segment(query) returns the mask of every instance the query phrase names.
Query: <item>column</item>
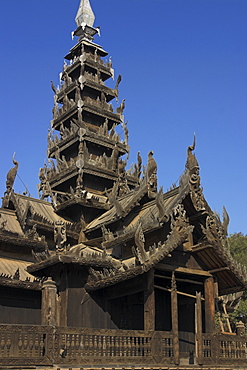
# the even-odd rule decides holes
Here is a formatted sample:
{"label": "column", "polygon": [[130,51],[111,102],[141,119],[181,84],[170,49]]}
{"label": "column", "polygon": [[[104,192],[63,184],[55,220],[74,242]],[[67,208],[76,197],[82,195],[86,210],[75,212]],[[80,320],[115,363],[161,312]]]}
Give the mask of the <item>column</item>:
{"label": "column", "polygon": [[205,306],[205,332],[208,333],[214,333],[215,329],[215,303],[214,282],[214,277],[210,277],[205,280],[204,285]]}
{"label": "column", "polygon": [[196,353],[197,357],[197,363],[200,365],[204,364],[203,363],[203,347],[202,328],[202,317],[201,292],[196,292],[196,337],[197,349]]}
{"label": "column", "polygon": [[57,288],[56,284],[50,276],[43,284],[42,289],[42,298],[41,319],[41,325],[56,325],[56,308]]}
{"label": "column", "polygon": [[178,323],[178,307],[177,290],[175,276],[174,271],[172,274],[171,294],[171,311],[172,323],[173,341],[174,361],[174,365],[179,365],[179,342]]}
{"label": "column", "polygon": [[154,269],[153,269],[149,271],[148,280],[148,290],[144,292],[144,330],[150,330],[154,331],[155,329],[155,302],[154,281]]}

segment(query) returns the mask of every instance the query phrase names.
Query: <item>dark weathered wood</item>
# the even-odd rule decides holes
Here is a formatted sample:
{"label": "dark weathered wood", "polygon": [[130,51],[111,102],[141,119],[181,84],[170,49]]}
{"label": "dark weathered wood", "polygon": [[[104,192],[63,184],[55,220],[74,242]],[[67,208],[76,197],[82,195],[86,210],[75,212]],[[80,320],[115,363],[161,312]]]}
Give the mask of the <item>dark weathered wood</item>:
{"label": "dark weathered wood", "polygon": [[148,277],[148,290],[144,292],[144,330],[150,330],[154,331],[155,329],[155,301],[154,280],[154,271],[153,269],[149,272]]}
{"label": "dark weathered wood", "polygon": [[55,282],[50,278],[43,283],[42,290],[42,299],[41,320],[41,325],[55,325],[57,324],[56,319],[57,315],[57,301],[56,303],[57,297],[57,287]]}
{"label": "dark weathered wood", "polygon": [[[188,279],[176,278],[176,281],[188,283],[190,284],[203,285],[203,282],[199,281],[191,280],[193,279]],[[171,280],[171,277],[162,275],[155,274],[155,277],[162,278],[162,279]]]}
{"label": "dark weathered wood", "polygon": [[210,278],[205,279],[204,287],[205,303],[205,327],[206,333],[213,333],[215,330],[215,301],[214,282],[214,278],[212,277],[208,277]]}
{"label": "dark weathered wood", "polygon": [[167,264],[159,263],[154,267],[158,270],[165,271],[172,271],[181,272],[181,273],[197,275],[202,276],[213,276],[207,271],[182,267]]}
{"label": "dark weathered wood", "polygon": [[176,285],[175,274],[173,273],[172,277],[171,296],[171,311],[172,323],[173,341],[174,361],[174,365],[179,365],[180,361],[179,360],[179,343],[178,324],[178,307],[177,290]]}
{"label": "dark weathered wood", "polygon": [[202,327],[202,315],[201,296],[201,292],[197,292],[196,295],[196,332],[197,352],[197,363],[200,365],[204,364],[203,363],[203,346]]}
{"label": "dark weathered wood", "polygon": [[[178,293],[176,294],[185,296],[196,299],[196,296],[194,295],[179,291],[176,292]],[[166,288],[162,287],[157,285],[153,286],[158,289],[171,292],[173,290]],[[201,299],[204,300],[204,298]]]}

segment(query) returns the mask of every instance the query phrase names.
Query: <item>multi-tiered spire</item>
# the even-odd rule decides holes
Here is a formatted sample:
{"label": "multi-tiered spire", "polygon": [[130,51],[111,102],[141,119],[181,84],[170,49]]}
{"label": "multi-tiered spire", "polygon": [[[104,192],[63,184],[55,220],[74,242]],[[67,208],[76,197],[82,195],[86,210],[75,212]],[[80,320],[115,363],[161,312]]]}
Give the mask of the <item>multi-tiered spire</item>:
{"label": "multi-tiered spire", "polygon": [[[48,166],[40,170],[40,190],[43,198],[51,197],[55,209],[59,212],[65,211],[70,215],[86,213],[82,210],[87,206],[87,214],[91,213],[88,208],[96,210],[109,208],[107,190],[117,186],[121,194],[138,184],[138,171],[131,175],[126,173],[125,168],[126,162],[121,157],[129,152],[128,141],[128,129],[124,120],[123,111],[125,106],[124,99],[115,112],[111,102],[118,97],[118,86],[121,80],[121,76],[119,76],[113,89],[106,86],[104,82],[111,78],[115,78],[111,60],[106,61],[102,59],[108,55],[100,46],[93,42],[93,36],[97,33],[97,29],[93,28],[94,20],[94,15],[88,0],[82,0],[76,18],[77,28],[73,34],[79,37],[78,42],[65,57],[63,69],[60,75],[62,81],[57,89],[52,82],[52,88],[54,92],[54,98],[53,117],[48,135]],[[122,125],[124,136],[123,140],[115,130],[118,125]],[[71,206],[79,205],[81,212],[71,212]]]}

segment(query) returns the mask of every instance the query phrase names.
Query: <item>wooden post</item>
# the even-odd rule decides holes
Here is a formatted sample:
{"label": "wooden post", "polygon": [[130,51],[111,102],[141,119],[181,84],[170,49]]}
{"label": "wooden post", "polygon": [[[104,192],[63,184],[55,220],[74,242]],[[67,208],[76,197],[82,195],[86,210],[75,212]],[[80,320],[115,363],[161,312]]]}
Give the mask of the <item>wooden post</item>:
{"label": "wooden post", "polygon": [[56,306],[57,288],[56,284],[52,279],[50,276],[43,284],[42,289],[42,300],[41,321],[41,325],[56,325]]}
{"label": "wooden post", "polygon": [[179,343],[178,324],[178,307],[177,290],[175,276],[174,271],[172,274],[171,294],[171,312],[172,322],[173,342],[174,362],[175,365],[179,365]]}
{"label": "wooden post", "polygon": [[200,365],[204,364],[203,363],[203,347],[202,328],[202,317],[201,292],[196,292],[196,333],[197,353],[197,363]]}
{"label": "wooden post", "polygon": [[153,269],[149,271],[148,282],[148,290],[144,292],[144,330],[150,330],[154,331],[155,329],[155,302],[154,281],[154,271]]}
{"label": "wooden post", "polygon": [[205,329],[206,333],[214,333],[215,331],[215,301],[214,282],[214,278],[212,277],[208,277],[210,278],[205,279],[204,285],[205,305]]}

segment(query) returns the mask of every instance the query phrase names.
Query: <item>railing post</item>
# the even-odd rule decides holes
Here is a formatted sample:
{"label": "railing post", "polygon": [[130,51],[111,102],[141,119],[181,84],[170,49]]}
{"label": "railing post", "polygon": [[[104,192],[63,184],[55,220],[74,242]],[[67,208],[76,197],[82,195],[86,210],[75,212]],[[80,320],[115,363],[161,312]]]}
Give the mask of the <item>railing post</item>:
{"label": "railing post", "polygon": [[42,299],[41,320],[41,325],[48,325],[52,326],[56,325],[56,306],[57,288],[56,284],[52,279],[50,276],[43,284],[42,289]]}
{"label": "railing post", "polygon": [[174,365],[179,365],[180,360],[179,359],[179,343],[178,324],[178,307],[177,290],[175,276],[174,271],[172,274],[171,299],[171,310],[172,322],[173,342]]}

